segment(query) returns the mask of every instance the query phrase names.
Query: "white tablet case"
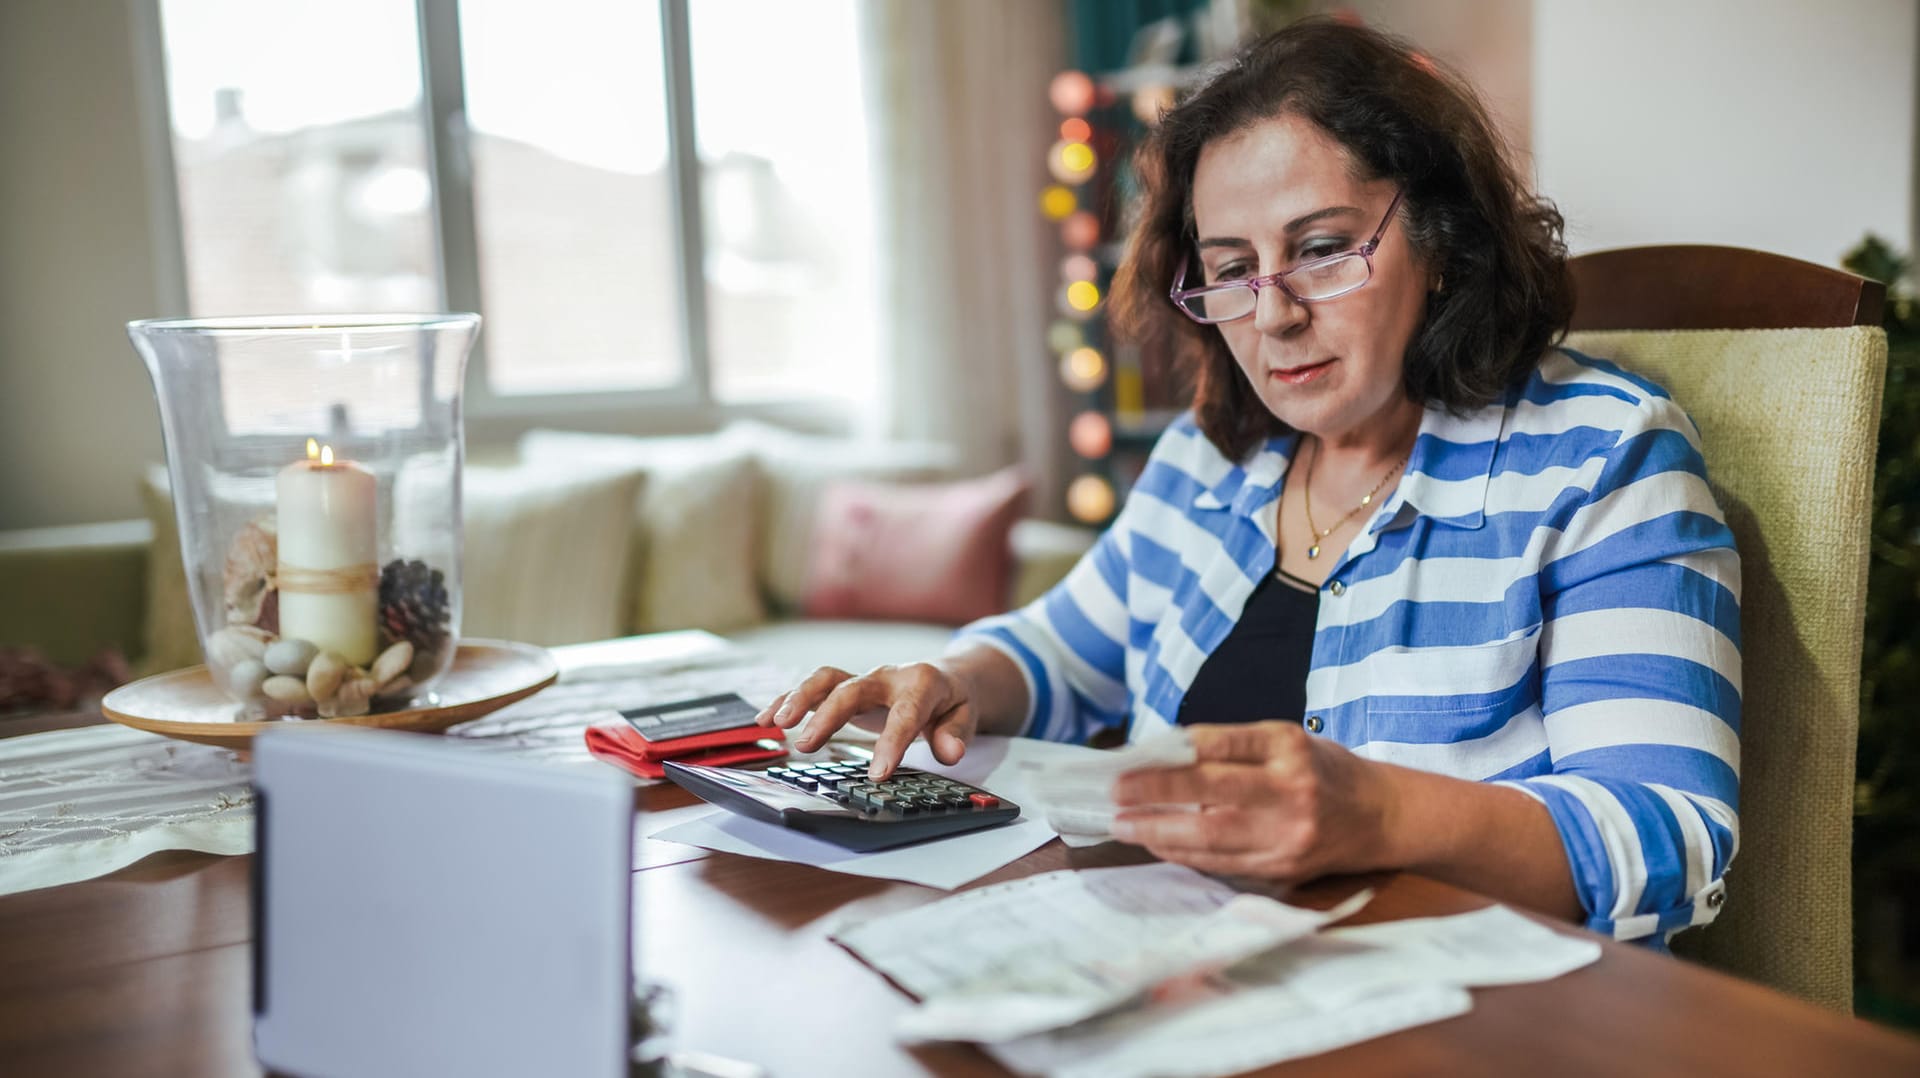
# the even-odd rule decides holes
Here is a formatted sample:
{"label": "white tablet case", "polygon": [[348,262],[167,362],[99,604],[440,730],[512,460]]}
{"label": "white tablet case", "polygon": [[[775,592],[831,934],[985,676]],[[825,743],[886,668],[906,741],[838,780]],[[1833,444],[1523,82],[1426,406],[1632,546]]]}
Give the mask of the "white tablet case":
{"label": "white tablet case", "polygon": [[514,760],[445,738],[380,731],[311,728],[272,732],[256,741],[254,767],[259,816],[255,877],[255,1046],[261,1064],[300,1076],[625,1075],[630,1042],[632,784],[615,773]]}

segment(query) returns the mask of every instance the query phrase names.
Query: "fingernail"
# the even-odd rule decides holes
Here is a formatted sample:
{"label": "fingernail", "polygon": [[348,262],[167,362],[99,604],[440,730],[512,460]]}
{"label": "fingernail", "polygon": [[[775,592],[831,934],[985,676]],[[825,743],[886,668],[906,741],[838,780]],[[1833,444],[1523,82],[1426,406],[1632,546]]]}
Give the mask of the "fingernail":
{"label": "fingernail", "polygon": [[774,714],[774,723],[779,724],[784,723],[788,716],[791,709],[791,704],[785,704]]}
{"label": "fingernail", "polygon": [[880,763],[876,761],[870,764],[868,775],[870,781],[881,781],[884,776],[884,769]]}

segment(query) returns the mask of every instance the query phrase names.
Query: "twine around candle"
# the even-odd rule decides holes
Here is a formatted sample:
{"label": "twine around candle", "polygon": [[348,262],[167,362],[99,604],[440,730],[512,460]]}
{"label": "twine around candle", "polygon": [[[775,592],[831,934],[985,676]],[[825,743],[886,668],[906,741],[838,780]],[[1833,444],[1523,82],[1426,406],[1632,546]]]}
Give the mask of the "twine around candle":
{"label": "twine around candle", "polygon": [[279,591],[310,595],[355,594],[377,590],[379,583],[379,572],[375,563],[370,562],[331,569],[310,569],[289,565],[283,562],[278,567],[277,580]]}

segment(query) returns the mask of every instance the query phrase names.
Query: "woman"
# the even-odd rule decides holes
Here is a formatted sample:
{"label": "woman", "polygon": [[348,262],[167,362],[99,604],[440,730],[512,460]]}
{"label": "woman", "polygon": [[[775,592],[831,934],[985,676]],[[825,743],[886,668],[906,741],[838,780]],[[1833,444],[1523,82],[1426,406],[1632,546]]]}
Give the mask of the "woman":
{"label": "woman", "polygon": [[966,627],[943,659],[853,675],[823,668],[771,705],[762,720],[788,728],[815,711],[799,747],[814,748],[854,715],[886,710],[873,769],[887,774],[916,735],[950,763],[978,732],[1076,740],[1123,723],[1134,741],[1189,723],[1200,763],[1121,777],[1119,837],[1202,871],[1292,880],[1339,872],[1404,867],[1623,938],[1663,939],[1718,912],[1737,835],[1739,567],[1731,536],[1707,487],[1693,425],[1659,387],[1605,363],[1556,348],[1573,304],[1558,213],[1527,191],[1473,94],[1392,39],[1366,29],[1316,20],[1271,35],[1164,118],[1140,155],[1146,202],[1114,291],[1125,329],[1179,343],[1197,375],[1195,408],[1162,437],[1112,527],[1062,584],[1027,608]]}

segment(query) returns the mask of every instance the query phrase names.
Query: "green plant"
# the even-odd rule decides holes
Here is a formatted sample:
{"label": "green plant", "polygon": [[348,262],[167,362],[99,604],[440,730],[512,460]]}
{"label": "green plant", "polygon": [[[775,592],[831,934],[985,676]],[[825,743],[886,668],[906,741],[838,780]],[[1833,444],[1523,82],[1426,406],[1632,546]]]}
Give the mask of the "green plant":
{"label": "green plant", "polygon": [[1920,1028],[1920,889],[1920,605],[1920,301],[1914,294],[1911,261],[1871,234],[1842,261],[1851,272],[1886,283],[1888,291],[1884,320],[1890,350],[1876,469],[1864,649],[1854,853],[1858,1009],[1864,1014]]}

